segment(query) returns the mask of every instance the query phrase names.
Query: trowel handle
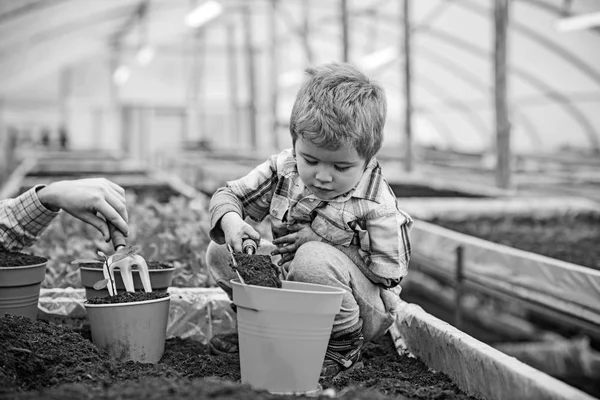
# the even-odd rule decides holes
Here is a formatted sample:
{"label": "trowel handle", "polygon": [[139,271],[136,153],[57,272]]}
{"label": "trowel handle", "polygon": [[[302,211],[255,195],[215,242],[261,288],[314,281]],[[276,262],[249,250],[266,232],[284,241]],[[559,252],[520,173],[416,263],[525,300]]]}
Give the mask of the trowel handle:
{"label": "trowel handle", "polygon": [[258,246],[255,240],[251,239],[247,238],[249,239],[244,239],[242,243],[242,247],[243,253],[248,254],[255,254]]}
{"label": "trowel handle", "polygon": [[114,249],[117,250],[121,247],[126,245],[126,240],[124,234],[119,230],[110,222],[107,221],[107,223],[109,230]]}

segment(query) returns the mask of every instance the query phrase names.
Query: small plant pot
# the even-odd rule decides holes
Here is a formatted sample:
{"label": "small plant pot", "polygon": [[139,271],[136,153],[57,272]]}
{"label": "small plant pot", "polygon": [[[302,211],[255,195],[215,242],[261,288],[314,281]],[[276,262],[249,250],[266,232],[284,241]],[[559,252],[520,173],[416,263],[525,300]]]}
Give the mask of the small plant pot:
{"label": "small plant pot", "polygon": [[[88,264],[80,264],[80,275],[82,284],[85,289],[87,299],[98,297],[105,297],[109,295],[108,289],[97,290],[92,286],[97,282],[104,279],[102,266],[99,262],[97,265],[91,266]],[[154,262],[150,262],[148,271],[153,292],[166,293],[171,284],[175,268],[174,267],[164,268],[152,268],[158,263]],[[138,270],[131,270],[135,291],[143,290],[143,286]],[[125,286],[120,273],[115,273],[115,281],[118,292],[125,291]]]}
{"label": "small plant pot", "polygon": [[32,265],[10,266],[0,267],[0,315],[9,314],[28,317],[35,320],[37,318],[39,297],[41,284],[45,278],[47,260],[36,256],[31,258],[38,261],[45,260]]}
{"label": "small plant pot", "polygon": [[240,284],[237,279],[232,279],[233,301],[237,308],[237,315],[241,377],[242,383],[246,383],[257,389],[263,389],[275,394],[312,394],[319,390],[319,378],[335,316],[340,311],[344,290],[329,286],[297,282],[283,281],[283,288],[275,288]]}
{"label": "small plant pot", "polygon": [[92,342],[99,348],[107,351],[111,357],[121,362],[130,360],[143,363],[157,363],[163,355],[165,343],[170,303],[170,296],[162,298],[137,302],[106,304],[85,304],[92,336]]}

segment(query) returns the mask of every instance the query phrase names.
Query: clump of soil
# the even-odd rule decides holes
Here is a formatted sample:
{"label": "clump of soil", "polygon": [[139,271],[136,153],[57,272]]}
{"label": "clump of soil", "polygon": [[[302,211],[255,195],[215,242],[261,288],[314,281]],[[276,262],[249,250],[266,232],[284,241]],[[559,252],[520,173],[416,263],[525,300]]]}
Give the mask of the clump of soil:
{"label": "clump of soil", "polygon": [[[203,398],[228,399],[298,399],[298,396],[281,396],[255,390],[240,383],[239,355],[211,355],[207,346],[191,339],[171,338],[166,340],[164,356],[157,364],[143,364],[131,361],[117,362],[91,344],[89,331],[83,330],[79,333],[71,329],[21,317],[6,315],[0,319],[0,398],[23,399],[54,399],[75,398],[98,399],[114,398],[147,400],[168,398],[173,399]],[[389,336],[385,335],[375,342],[366,344],[363,351],[364,369],[349,373],[342,378],[320,380],[323,389],[332,388],[337,392],[337,398],[346,400],[369,399],[475,399],[466,395],[445,375],[431,371],[418,359],[397,353]]]}
{"label": "clump of soil", "polygon": [[45,258],[26,254],[18,252],[12,252],[0,251],[0,268],[5,267],[16,267],[23,266],[36,265],[49,261]]}
{"label": "clump of soil", "polygon": [[234,256],[237,264],[237,267],[230,262],[230,266],[239,272],[246,284],[278,288],[282,288],[282,283],[280,277],[280,269],[272,263],[270,255],[252,255],[240,253],[236,253]]}
{"label": "clump of soil", "polygon": [[168,297],[170,293],[152,292],[136,291],[134,292],[120,292],[113,296],[97,297],[92,298],[87,300],[87,304],[112,304],[123,303],[136,302],[159,299],[161,298]]}

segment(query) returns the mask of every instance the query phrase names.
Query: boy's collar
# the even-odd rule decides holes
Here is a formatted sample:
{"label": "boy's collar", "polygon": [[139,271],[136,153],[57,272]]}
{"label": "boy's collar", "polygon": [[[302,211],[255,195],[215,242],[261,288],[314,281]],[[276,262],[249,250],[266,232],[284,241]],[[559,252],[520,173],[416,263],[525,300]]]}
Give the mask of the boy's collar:
{"label": "boy's collar", "polygon": [[373,157],[368,164],[357,186],[350,192],[352,197],[360,198],[372,201],[379,202],[379,195],[381,180],[381,169],[379,168],[379,164],[375,157]]}

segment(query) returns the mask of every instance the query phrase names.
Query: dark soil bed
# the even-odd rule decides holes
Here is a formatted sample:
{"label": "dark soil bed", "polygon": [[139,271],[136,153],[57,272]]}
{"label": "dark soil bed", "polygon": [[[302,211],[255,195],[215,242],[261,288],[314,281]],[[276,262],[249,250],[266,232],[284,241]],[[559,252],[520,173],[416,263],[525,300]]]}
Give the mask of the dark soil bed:
{"label": "dark soil bed", "polygon": [[408,184],[390,183],[390,186],[396,197],[440,197],[447,198],[451,197],[468,198],[484,198],[488,196],[482,194],[470,193],[455,190],[429,187],[425,185],[413,184]]}
{"label": "dark soil bed", "polygon": [[600,270],[600,214],[583,214],[576,214],[544,218],[544,219],[528,216],[479,217],[475,217],[466,221],[455,221],[438,218],[429,221],[438,225],[463,233],[501,244],[587,267]]}
{"label": "dark soil bed", "polygon": [[18,252],[12,252],[0,251],[0,268],[5,267],[14,267],[36,265],[49,261],[45,258],[26,254]]}
{"label": "dark soil bed", "polygon": [[[109,398],[132,399],[180,399],[195,398],[236,399],[258,399],[299,398],[295,396],[277,396],[239,384],[240,376],[238,355],[216,356],[209,354],[207,346],[189,339],[173,338],[167,340],[163,357],[158,364],[120,363],[111,360],[90,342],[89,330],[75,331],[71,329],[25,318],[6,315],[0,319],[0,399],[104,399]],[[341,399],[474,399],[465,395],[445,375],[431,371],[419,360],[396,352],[390,337],[386,335],[376,342],[367,344],[364,349],[365,368],[338,379],[320,380],[324,389],[333,388]]]}

